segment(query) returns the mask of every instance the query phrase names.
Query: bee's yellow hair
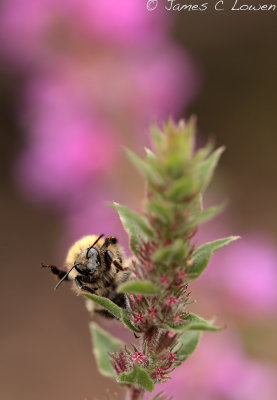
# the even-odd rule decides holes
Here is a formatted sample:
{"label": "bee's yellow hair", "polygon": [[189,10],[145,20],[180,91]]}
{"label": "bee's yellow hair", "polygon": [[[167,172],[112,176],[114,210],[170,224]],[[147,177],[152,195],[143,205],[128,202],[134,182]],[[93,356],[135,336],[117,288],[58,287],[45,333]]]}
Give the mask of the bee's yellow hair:
{"label": "bee's yellow hair", "polygon": [[[68,269],[72,267],[74,264],[77,257],[81,252],[83,250],[93,245],[93,244],[99,236],[97,235],[89,235],[83,237],[74,243],[70,248],[68,252],[66,257],[65,264]],[[97,244],[101,246],[104,242],[105,238],[101,238]]]}

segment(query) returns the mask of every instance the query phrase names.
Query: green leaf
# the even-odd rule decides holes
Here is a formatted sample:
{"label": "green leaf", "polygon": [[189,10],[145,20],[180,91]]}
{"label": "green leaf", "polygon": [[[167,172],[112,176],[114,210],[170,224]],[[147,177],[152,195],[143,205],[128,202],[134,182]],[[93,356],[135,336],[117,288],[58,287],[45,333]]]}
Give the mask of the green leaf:
{"label": "green leaf", "polygon": [[188,330],[199,331],[219,331],[225,328],[224,327],[213,326],[214,319],[208,321],[200,317],[195,314],[192,313],[187,316],[186,320],[187,321],[182,324],[178,325],[175,325],[163,324],[162,327],[170,331],[177,332],[175,333],[180,333]]}
{"label": "green leaf", "polygon": [[[201,332],[194,330],[188,330],[181,335],[178,340],[178,343],[173,350],[175,352],[177,351],[178,356],[187,356],[192,354],[196,348],[200,339],[201,335]],[[181,349],[180,347],[181,344]]]}
{"label": "green leaf", "polygon": [[212,177],[215,168],[221,155],[224,150],[224,147],[220,147],[209,156],[209,158],[202,162],[198,167],[198,171],[200,183],[200,190],[203,192],[205,190],[209,183]]}
{"label": "green leaf", "polygon": [[131,293],[147,295],[154,295],[159,293],[159,288],[149,281],[129,281],[120,285],[117,291],[120,293]]}
{"label": "green leaf", "polygon": [[127,372],[123,372],[119,377],[119,382],[124,383],[130,383],[134,385],[137,385],[141,387],[151,393],[154,389],[154,383],[152,379],[150,377],[147,371],[136,365],[135,364],[133,368],[131,371]]}
{"label": "green leaf", "polygon": [[121,309],[121,320],[125,326],[126,327],[132,331],[136,333],[142,334],[141,333],[141,331],[134,327],[129,318],[129,315],[127,310],[125,309]]}
{"label": "green leaf", "polygon": [[188,174],[174,181],[170,189],[167,190],[164,195],[169,200],[176,203],[182,202],[187,198],[193,195],[197,189],[196,181],[192,174]]}
{"label": "green leaf", "polygon": [[147,203],[147,208],[149,212],[157,217],[162,223],[166,224],[170,224],[173,220],[173,214],[171,210],[168,205],[163,203],[162,200],[158,199],[160,200],[153,200]]}
{"label": "green leaf", "polygon": [[206,320],[203,318],[195,314],[191,313],[188,316],[188,322],[187,327],[186,329],[190,330],[209,331],[219,331],[224,329],[224,327],[222,327],[214,326],[213,323],[216,319],[214,318],[210,320]]}
{"label": "green leaf", "polygon": [[151,133],[155,149],[158,154],[161,150],[164,140],[164,135],[159,129],[157,126],[158,125],[153,124],[151,128]]}
{"label": "green leaf", "polygon": [[173,262],[179,262],[183,261],[186,256],[186,250],[187,252],[186,246],[183,240],[181,239],[176,239],[173,243],[173,244],[159,249],[154,253],[153,257],[153,261],[157,263],[167,264],[171,264]]}
{"label": "green leaf", "polygon": [[196,216],[191,216],[193,217],[188,218],[188,227],[195,226],[201,223],[209,221],[211,219],[221,212],[225,207],[226,203],[224,201],[223,203],[217,206],[213,206],[213,207],[207,209],[200,214]]}
{"label": "green leaf", "polygon": [[195,165],[203,161],[207,158],[214,148],[214,142],[213,140],[209,140],[205,146],[197,151],[194,156],[192,161]]}
{"label": "green leaf", "polygon": [[95,302],[101,306],[108,311],[118,319],[120,320],[121,318],[121,308],[118,306],[113,302],[107,298],[95,295],[94,294],[82,293],[82,295]]}
{"label": "green leaf", "polygon": [[[124,149],[128,157],[132,162],[146,177],[151,183],[155,183],[159,185],[164,185],[165,181],[162,175],[155,167],[153,162],[154,160],[152,156],[151,161],[148,159],[149,160],[144,160],[139,157],[134,153],[128,149]],[[149,149],[148,152],[148,158],[150,156]],[[153,152],[152,155],[154,156]]]}
{"label": "green leaf", "polygon": [[222,212],[226,205],[226,202],[224,202],[220,204],[221,205],[211,207],[202,212],[197,218],[196,216],[196,222],[199,223],[205,222],[211,219],[215,216],[221,212]]}
{"label": "green leaf", "polygon": [[190,260],[192,264],[187,270],[188,276],[192,280],[198,278],[205,269],[208,264],[210,258],[213,253],[219,249],[240,238],[239,236],[229,236],[231,237],[216,240],[211,242],[206,243],[198,248],[192,255]]}
{"label": "green leaf", "polygon": [[112,336],[107,332],[98,326],[96,323],[93,322],[89,324],[89,328],[93,339],[93,352],[95,356],[99,370],[102,375],[115,378],[116,374],[111,364],[109,354],[110,353],[118,352],[120,347],[123,347],[124,345],[122,342]]}
{"label": "green leaf", "polygon": [[120,321],[128,328],[132,331],[137,333],[141,333],[139,330],[134,327],[129,318],[128,311],[118,306],[110,300],[104,297],[98,296],[93,294],[83,293],[82,294],[82,295],[102,306],[102,307],[108,311],[113,315]]}
{"label": "green leaf", "polygon": [[136,246],[140,245],[140,238],[146,240],[154,237],[154,233],[146,220],[142,217],[133,211],[126,207],[117,203],[113,203],[112,207],[118,211],[121,221],[125,229],[128,233],[130,237],[131,246],[133,251],[137,253]]}
{"label": "green leaf", "polygon": [[153,163],[154,161],[155,163],[157,159],[156,155],[148,148],[146,147],[144,148],[147,156],[147,160]]}

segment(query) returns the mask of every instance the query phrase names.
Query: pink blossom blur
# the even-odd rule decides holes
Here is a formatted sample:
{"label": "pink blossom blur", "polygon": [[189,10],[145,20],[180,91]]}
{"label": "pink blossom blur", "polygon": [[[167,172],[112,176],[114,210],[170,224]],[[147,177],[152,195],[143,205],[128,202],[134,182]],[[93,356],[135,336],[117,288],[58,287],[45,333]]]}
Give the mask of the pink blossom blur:
{"label": "pink blossom blur", "polygon": [[196,400],[274,400],[276,396],[277,384],[277,374],[273,367],[264,363],[258,362],[247,357],[243,350],[237,337],[229,331],[228,332],[214,333],[205,333],[195,353],[180,367],[173,372],[170,380],[163,384],[156,386],[155,393],[163,391],[169,396],[173,396],[173,400],[181,400],[185,399]]}
{"label": "pink blossom blur", "polygon": [[[178,116],[182,109],[187,106],[195,94],[198,86],[194,64],[189,56],[172,41],[169,32],[171,17],[160,12],[149,13],[141,0],[126,1],[120,4],[116,1],[63,0],[59,2],[52,0],[10,0],[3,3],[0,21],[0,56],[9,70],[21,76],[23,84],[19,102],[18,120],[27,137],[14,167],[15,182],[22,194],[31,201],[46,204],[70,217],[72,206],[76,207],[83,193],[90,194],[90,203],[95,204],[94,197],[104,186],[99,184],[103,175],[105,186],[109,188],[109,180],[105,178],[109,169],[118,165],[121,144],[146,143],[146,132],[151,122],[166,118],[169,114]],[[78,207],[88,209],[86,204],[79,203]],[[87,191],[88,185],[93,190]]]}
{"label": "pink blossom blur", "polygon": [[[275,313],[277,309],[277,247],[273,245],[271,239],[259,233],[242,233],[242,239],[216,252],[212,257],[207,270],[206,270],[196,286],[201,292],[201,287],[206,289],[207,296],[226,312],[228,310],[235,314],[243,314],[256,319],[261,319],[268,315]],[[223,227],[213,223],[213,228],[209,229],[212,224],[208,224],[202,231],[201,235],[201,240],[213,240],[214,236],[221,237],[228,236],[226,229],[227,224]]]}

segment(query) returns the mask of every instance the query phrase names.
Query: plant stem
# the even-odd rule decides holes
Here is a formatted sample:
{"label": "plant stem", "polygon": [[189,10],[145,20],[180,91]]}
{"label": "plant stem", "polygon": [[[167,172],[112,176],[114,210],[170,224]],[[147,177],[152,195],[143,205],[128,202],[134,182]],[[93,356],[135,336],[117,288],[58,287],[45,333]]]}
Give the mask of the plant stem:
{"label": "plant stem", "polygon": [[142,388],[138,388],[134,386],[131,386],[127,393],[127,397],[126,400],[143,400],[144,394],[144,390]]}

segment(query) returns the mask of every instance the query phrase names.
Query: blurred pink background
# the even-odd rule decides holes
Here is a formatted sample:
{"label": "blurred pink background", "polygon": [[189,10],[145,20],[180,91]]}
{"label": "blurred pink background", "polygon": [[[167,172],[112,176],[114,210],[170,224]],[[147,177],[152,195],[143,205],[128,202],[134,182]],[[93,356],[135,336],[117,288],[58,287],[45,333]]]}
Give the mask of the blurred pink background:
{"label": "blurred pink background", "polygon": [[[51,0],[9,0],[2,2],[0,17],[0,78],[2,118],[0,122],[3,154],[1,158],[2,274],[2,292],[3,316],[1,333],[2,353],[0,395],[7,400],[86,399],[105,398],[107,391],[118,391],[120,398],[124,398],[121,389],[111,381],[99,375],[91,351],[87,314],[82,299],[76,298],[66,286],[53,293],[54,280],[40,268],[41,262],[62,265],[67,246],[84,234],[115,234],[127,249],[127,239],[116,214],[107,204],[113,201],[121,202],[137,210],[141,210],[144,190],[141,179],[124,155],[123,147],[128,146],[142,155],[144,145],[149,146],[149,127],[153,121],[160,123],[168,117],[185,118],[194,112],[198,117],[199,143],[204,142],[212,132],[218,145],[228,146],[204,204],[212,204],[228,197],[229,205],[224,214],[200,229],[196,239],[199,244],[225,235],[239,234],[244,238],[216,254],[201,279],[191,285],[193,299],[198,300],[190,309],[208,318],[217,315],[220,323],[228,326],[224,333],[204,334],[198,350],[173,376],[162,388],[176,400],[275,400],[277,349],[275,342],[277,331],[277,261],[275,204],[277,200],[276,181],[277,168],[276,163],[276,43],[272,40],[276,24],[272,13],[212,13],[197,14],[164,12],[161,2],[155,11],[147,12],[146,2],[135,0],[121,3],[114,1],[69,0],[56,2]],[[117,324],[99,320],[105,327],[121,334]]]}

